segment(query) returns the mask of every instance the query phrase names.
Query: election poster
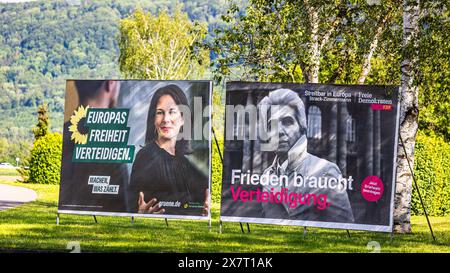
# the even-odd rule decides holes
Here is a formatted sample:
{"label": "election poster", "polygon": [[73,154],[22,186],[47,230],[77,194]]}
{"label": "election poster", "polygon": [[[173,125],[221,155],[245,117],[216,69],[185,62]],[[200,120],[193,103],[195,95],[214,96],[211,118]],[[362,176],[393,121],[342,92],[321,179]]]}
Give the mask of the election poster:
{"label": "election poster", "polygon": [[226,88],[225,134],[221,208],[221,221],[227,221],[349,229],[390,232],[393,225],[393,200],[395,187],[399,108],[397,86],[330,85],[314,84],[261,83],[229,82]]}
{"label": "election poster", "polygon": [[209,219],[210,181],[211,152],[210,147],[210,137],[211,101],[212,83],[208,81],[85,80],[84,80],[66,80],[66,90],[63,141],[63,148],[58,213],[175,218]]}

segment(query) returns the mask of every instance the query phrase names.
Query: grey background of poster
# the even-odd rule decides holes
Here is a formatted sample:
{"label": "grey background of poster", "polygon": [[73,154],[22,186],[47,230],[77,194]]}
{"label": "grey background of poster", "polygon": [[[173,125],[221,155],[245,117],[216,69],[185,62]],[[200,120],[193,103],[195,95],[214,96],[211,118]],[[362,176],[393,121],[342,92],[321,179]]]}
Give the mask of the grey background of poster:
{"label": "grey background of poster", "polygon": [[[194,113],[193,106],[193,99],[196,95],[202,97],[203,103],[203,108],[207,106],[210,99],[210,82],[206,81],[158,81],[136,80],[122,80],[121,85],[117,108],[125,108],[129,109],[129,114],[127,126],[130,127],[130,132],[128,142],[129,145],[135,145],[135,156],[144,145],[147,126],[147,117],[151,99],[156,90],[167,85],[174,84],[181,88],[186,95],[191,105],[191,110],[193,115],[199,113]],[[195,140],[191,141],[191,145],[194,151],[193,154],[185,156],[209,178],[209,141],[208,136],[203,136],[203,140]],[[192,131],[197,130],[203,130],[203,128],[193,126],[198,124],[192,123]],[[132,163],[126,165],[131,174]],[[203,125],[208,122],[208,118],[203,118]]]}

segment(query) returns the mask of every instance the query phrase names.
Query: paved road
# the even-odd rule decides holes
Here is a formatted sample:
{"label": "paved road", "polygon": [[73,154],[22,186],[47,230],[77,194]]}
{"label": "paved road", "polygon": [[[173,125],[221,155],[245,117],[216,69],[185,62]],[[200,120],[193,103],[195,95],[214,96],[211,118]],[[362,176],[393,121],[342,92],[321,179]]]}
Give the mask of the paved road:
{"label": "paved road", "polygon": [[38,197],[35,191],[26,188],[1,184],[0,185],[0,211],[5,210],[9,208],[14,207],[27,202],[33,201]]}

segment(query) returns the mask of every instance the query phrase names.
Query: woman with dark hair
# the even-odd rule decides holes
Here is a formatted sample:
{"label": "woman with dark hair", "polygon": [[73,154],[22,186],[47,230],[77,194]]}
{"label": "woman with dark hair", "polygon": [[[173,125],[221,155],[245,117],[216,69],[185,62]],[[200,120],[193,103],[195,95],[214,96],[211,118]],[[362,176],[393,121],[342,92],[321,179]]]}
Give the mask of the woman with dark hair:
{"label": "woman with dark hair", "polygon": [[147,128],[144,147],[138,152],[132,168],[129,192],[131,194],[129,198],[131,212],[138,213],[153,213],[179,215],[201,215],[206,216],[208,212],[208,178],[189,162],[185,155],[191,153],[189,140],[179,139],[179,133],[182,132],[185,120],[190,119],[190,111],[181,111],[180,108],[189,109],[189,105],[186,96],[178,86],[171,84],[157,90],[151,100],[147,120]]}

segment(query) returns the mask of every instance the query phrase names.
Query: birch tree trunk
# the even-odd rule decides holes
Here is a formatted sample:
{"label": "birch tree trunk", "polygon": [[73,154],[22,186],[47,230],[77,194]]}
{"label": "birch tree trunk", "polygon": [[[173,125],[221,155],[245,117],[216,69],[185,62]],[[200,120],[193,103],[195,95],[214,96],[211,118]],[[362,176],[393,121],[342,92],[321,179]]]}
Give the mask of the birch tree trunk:
{"label": "birch tree trunk", "polygon": [[310,44],[308,47],[309,62],[307,66],[307,78],[308,76],[307,83],[319,83],[320,54],[319,33],[319,15],[317,11],[314,6],[310,5],[309,1],[305,1],[305,5],[308,13],[308,18],[310,26]]}
{"label": "birch tree trunk", "polygon": [[365,54],[364,58],[364,62],[362,66],[362,70],[358,79],[358,84],[364,84],[365,80],[371,69],[371,60],[374,53],[377,48],[380,37],[382,34],[384,30],[385,26],[386,23],[389,18],[389,13],[385,13],[387,14],[380,20],[376,29],[374,37],[370,45],[369,51]]}
{"label": "birch tree trunk", "polygon": [[401,86],[400,133],[405,145],[406,155],[400,141],[398,146],[397,169],[397,176],[395,197],[394,220],[394,232],[407,233],[411,232],[410,215],[411,208],[412,174],[409,168],[407,159],[408,157],[412,167],[414,162],[414,153],[415,139],[418,127],[418,88],[415,82],[415,70],[418,60],[417,48],[418,44],[419,10],[419,0],[404,0],[403,5],[403,54]]}

